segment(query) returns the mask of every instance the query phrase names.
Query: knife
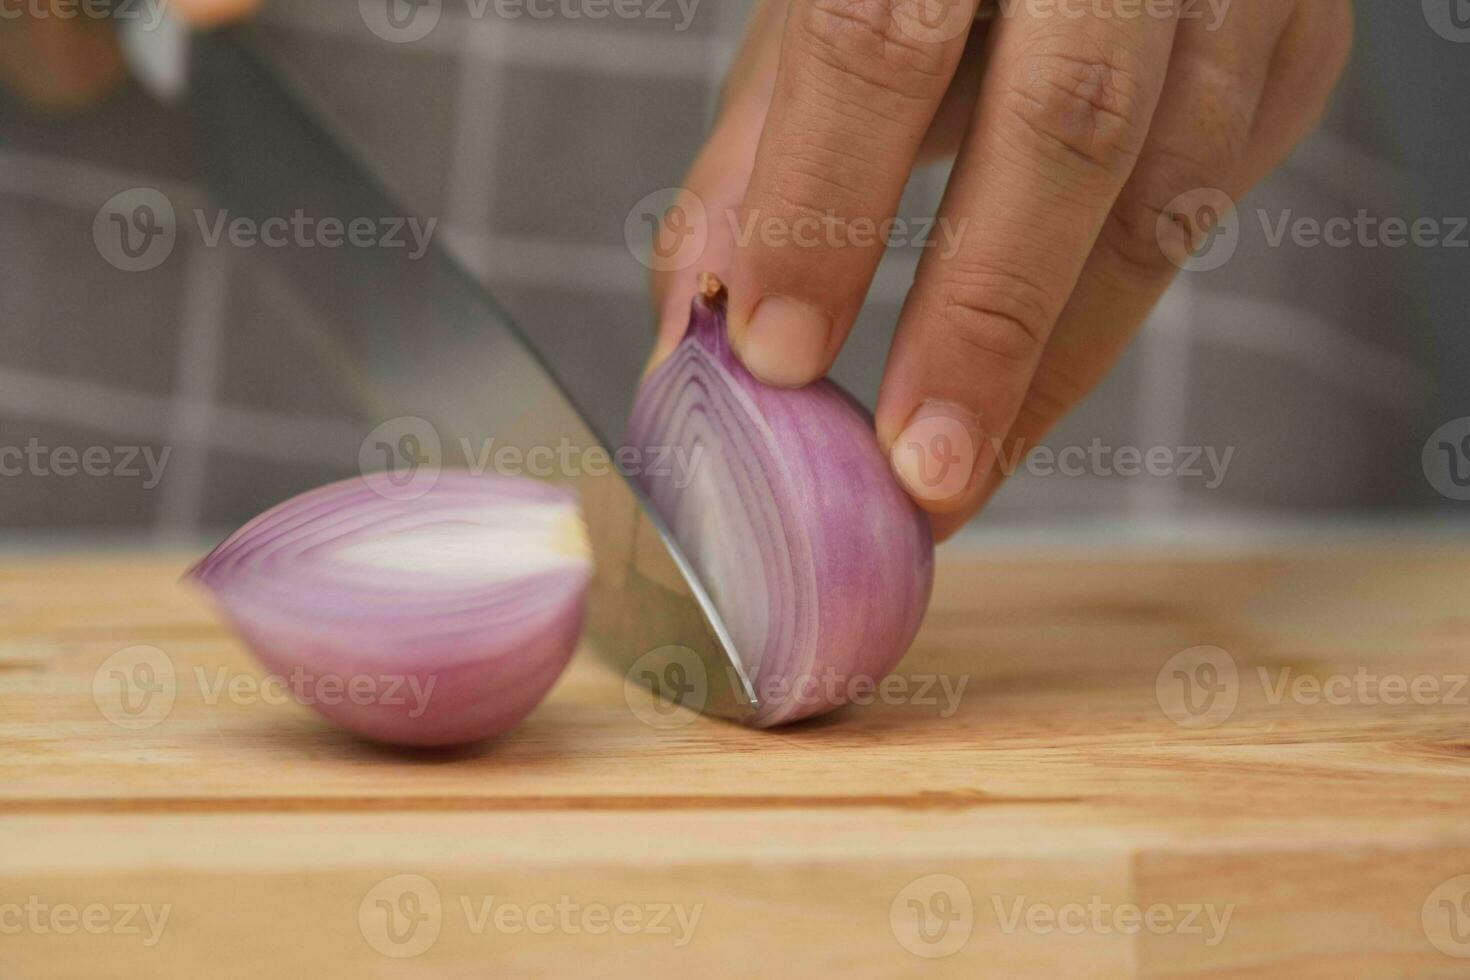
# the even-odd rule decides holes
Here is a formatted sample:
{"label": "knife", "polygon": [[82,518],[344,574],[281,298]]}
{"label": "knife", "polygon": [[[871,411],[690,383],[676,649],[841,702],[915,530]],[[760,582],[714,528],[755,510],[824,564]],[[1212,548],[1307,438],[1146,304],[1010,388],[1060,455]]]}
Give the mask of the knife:
{"label": "knife", "polygon": [[[588,637],[598,654],[626,676],[652,690],[656,712],[673,716],[676,705],[740,721],[759,708],[755,693],[717,608],[684,553],[639,488],[614,469],[592,463],[620,443],[603,418],[584,416],[559,367],[570,356],[597,357],[591,345],[576,354],[537,345],[536,333],[517,324],[431,234],[426,252],[415,259],[407,248],[310,248],[299,242],[240,251],[309,311],[309,348],[319,352],[324,376],[352,379],[346,386],[368,417],[429,420],[428,447],[417,437],[409,446],[415,465],[437,465],[457,439],[468,447],[492,437],[499,446],[551,446],[584,463],[564,475],[580,495],[594,550],[595,570],[588,598]],[[285,66],[266,54],[251,27],[235,27],[190,35],[183,97],[193,118],[206,193],[230,218],[289,219],[298,214],[314,219],[408,218],[407,212],[328,130],[300,87],[288,83]],[[629,400],[637,379],[628,379]]]}

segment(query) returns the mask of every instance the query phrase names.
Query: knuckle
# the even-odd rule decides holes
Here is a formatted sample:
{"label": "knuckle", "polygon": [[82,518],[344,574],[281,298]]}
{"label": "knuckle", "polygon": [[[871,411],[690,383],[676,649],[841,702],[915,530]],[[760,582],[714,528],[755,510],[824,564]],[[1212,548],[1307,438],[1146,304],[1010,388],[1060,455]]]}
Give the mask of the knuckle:
{"label": "knuckle", "polygon": [[1063,162],[1108,172],[1125,171],[1139,153],[1145,137],[1145,91],[1141,57],[1124,43],[1068,49],[1051,46],[1024,55],[1004,94],[1003,106],[1019,125],[1031,151],[1038,147]]}
{"label": "knuckle", "polygon": [[1035,359],[1043,347],[1053,318],[1043,289],[1034,281],[1010,271],[960,272],[950,271],[951,278],[938,289],[944,337],[961,348],[961,355],[970,360],[980,358],[1022,363]]}
{"label": "knuckle", "polygon": [[1223,152],[1214,154],[1199,152],[1208,140],[1199,140],[1175,150],[1162,145],[1147,151],[1105,222],[1099,241],[1147,286],[1172,277],[1178,270],[1165,251],[1159,237],[1159,222],[1169,204],[1182,194],[1201,189],[1229,186],[1228,176],[1238,156]]}
{"label": "knuckle", "polygon": [[945,46],[912,39],[899,28],[893,12],[894,0],[804,0],[796,13],[797,40],[812,64],[842,80],[844,91],[852,90],[852,97],[870,98],[875,95],[906,100],[936,98],[948,86],[950,54]]}

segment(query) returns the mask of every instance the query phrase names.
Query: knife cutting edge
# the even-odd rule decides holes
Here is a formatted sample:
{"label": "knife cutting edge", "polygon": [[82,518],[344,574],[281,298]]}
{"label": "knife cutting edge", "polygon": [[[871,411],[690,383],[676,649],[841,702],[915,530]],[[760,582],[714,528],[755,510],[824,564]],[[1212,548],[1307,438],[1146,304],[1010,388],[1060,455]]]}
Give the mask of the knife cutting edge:
{"label": "knife cutting edge", "polygon": [[[576,393],[537,344],[431,235],[426,253],[416,260],[404,249],[279,247],[251,251],[311,311],[312,331],[328,333],[331,343],[313,350],[354,350],[372,398],[360,407],[371,417],[397,415],[428,418],[445,440],[505,436],[524,445],[557,443],[606,450],[618,447],[617,434],[580,411]],[[679,705],[739,721],[758,709],[755,692],[719,613],[679,545],[637,487],[612,468],[597,475],[569,474],[582,499],[597,565],[588,600],[588,636],[601,656],[635,681],[653,689],[660,710]],[[408,215],[317,117],[299,90],[281,80],[281,68],[257,50],[251,28],[229,28],[190,36],[186,99],[194,121],[206,191],[221,208],[259,222],[301,213],[341,220]]]}

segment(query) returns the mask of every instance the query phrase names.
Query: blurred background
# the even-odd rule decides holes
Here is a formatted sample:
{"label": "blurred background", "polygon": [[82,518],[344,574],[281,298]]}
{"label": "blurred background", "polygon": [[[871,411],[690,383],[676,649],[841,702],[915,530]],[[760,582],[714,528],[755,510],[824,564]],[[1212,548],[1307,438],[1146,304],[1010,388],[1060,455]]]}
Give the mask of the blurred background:
{"label": "blurred background", "polygon": [[[1170,449],[1180,472],[1130,476],[1092,466],[1076,475],[1026,466],[977,522],[983,528],[1235,528],[1447,513],[1470,494],[1470,272],[1464,93],[1470,89],[1470,19],[1462,0],[1358,4],[1358,51],[1324,123],[1282,170],[1241,204],[1228,258],[1183,275],[1116,372],[1049,440],[1051,447]],[[364,418],[335,381],[309,306],[249,250],[206,241],[189,214],[209,203],[199,172],[195,118],[175,93],[164,28],[149,32],[130,63],[116,51],[110,22],[93,23],[73,93],[48,87],[32,63],[53,38],[11,15],[0,28],[0,484],[0,530],[12,538],[189,541],[220,534],[287,496],[355,471],[364,437],[385,419]],[[641,4],[639,17],[567,16],[568,7],[455,0],[267,0],[245,32],[415,216],[437,219],[435,234],[532,335],[566,353],[587,385],[631,389],[651,345],[652,319],[640,249],[628,236],[649,196],[678,185],[704,136],[750,0]],[[835,376],[871,406],[895,318],[921,249],[891,249]],[[157,268],[129,272],[93,235],[116,194],[143,189],[163,194],[180,216],[173,251]],[[1271,239],[1280,224],[1360,215],[1435,223],[1437,243],[1396,246],[1356,237],[1345,247]],[[936,168],[916,176],[904,206],[910,216],[933,215],[946,173]],[[64,447],[93,455],[92,473],[56,450]],[[131,0],[144,20],[160,0]]]}

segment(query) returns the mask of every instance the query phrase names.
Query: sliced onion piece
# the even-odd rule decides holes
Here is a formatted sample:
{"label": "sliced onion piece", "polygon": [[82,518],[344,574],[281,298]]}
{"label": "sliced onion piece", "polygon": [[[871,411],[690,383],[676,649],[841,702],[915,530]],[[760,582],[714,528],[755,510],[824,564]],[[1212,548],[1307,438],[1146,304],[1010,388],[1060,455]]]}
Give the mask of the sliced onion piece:
{"label": "sliced onion piece", "polygon": [[723,286],[707,275],[694,304],[688,333],[674,353],[645,379],[624,440],[649,460],[677,455],[686,465],[642,472],[637,479],[668,524],[708,589],[729,630],[762,704],[750,723],[764,728],[824,712],[864,694],[892,670],[911,644],[928,603],[934,571],[933,542],[929,521],[901,489],[876,441],[870,416],[845,391],[825,380],[797,390],[770,388],[754,378],[732,354],[727,337]]}
{"label": "sliced onion piece", "polygon": [[385,742],[427,746],[471,742],[499,735],[520,721],[539,703],[564,669],[580,636],[591,563],[587,537],[573,493],[533,480],[444,471],[429,491],[413,500],[389,500],[359,477],[302,494],[259,516],[231,536],[188,574],[209,590],[245,643],[297,698],[348,730]]}

